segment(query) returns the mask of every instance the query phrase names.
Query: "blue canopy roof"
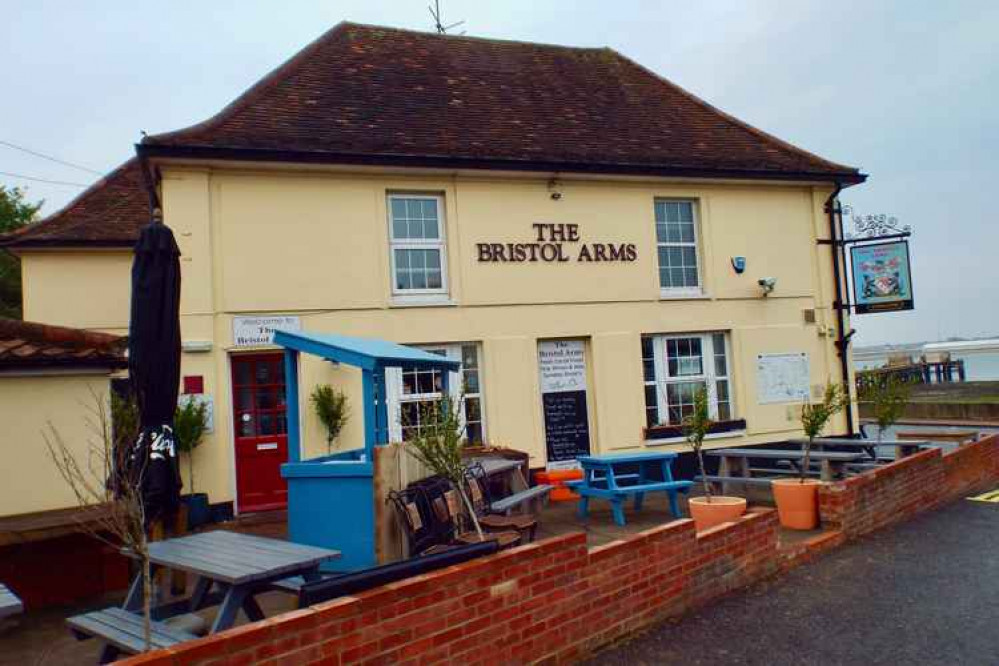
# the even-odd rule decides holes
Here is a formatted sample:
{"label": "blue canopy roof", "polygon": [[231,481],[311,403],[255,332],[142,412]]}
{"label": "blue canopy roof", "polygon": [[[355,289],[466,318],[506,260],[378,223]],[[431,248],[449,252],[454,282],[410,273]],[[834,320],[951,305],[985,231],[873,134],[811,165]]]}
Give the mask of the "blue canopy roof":
{"label": "blue canopy roof", "polygon": [[415,348],[379,339],[317,333],[302,331],[293,332],[277,330],[274,336],[274,344],[318,356],[330,360],[370,370],[380,367],[397,367],[402,366],[444,369],[457,372],[460,368],[460,361],[450,359]]}

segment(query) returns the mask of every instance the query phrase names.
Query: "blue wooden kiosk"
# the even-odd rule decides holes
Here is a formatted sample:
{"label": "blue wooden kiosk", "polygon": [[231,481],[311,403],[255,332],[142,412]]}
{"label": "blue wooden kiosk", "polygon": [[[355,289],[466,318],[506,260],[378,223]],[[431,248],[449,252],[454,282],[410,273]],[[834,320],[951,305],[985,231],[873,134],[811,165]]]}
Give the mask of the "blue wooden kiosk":
{"label": "blue wooden kiosk", "polygon": [[[414,348],[382,340],[305,332],[275,331],[274,343],[283,347],[286,385],[287,427],[289,461],[282,465],[281,473],[288,486],[288,537],[293,542],[340,550],[342,557],[327,564],[333,571],[351,571],[376,565],[375,503],[384,500],[374,496],[375,447],[388,443],[389,424],[385,395],[385,368],[400,367],[441,370],[443,395],[448,393],[449,373],[460,370],[460,362]],[[300,353],[315,355],[329,361],[357,367],[362,373],[364,436],[364,447],[302,460],[298,367]]]}

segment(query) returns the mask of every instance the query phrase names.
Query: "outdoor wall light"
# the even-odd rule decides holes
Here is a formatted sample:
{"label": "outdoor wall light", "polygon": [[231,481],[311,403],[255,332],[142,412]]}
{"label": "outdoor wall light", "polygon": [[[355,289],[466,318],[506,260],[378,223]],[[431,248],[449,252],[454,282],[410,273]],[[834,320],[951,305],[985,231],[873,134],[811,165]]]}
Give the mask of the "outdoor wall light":
{"label": "outdoor wall light", "polygon": [[550,196],[552,200],[557,201],[562,198],[562,186],[560,182],[555,178],[551,178],[548,183],[548,189]]}
{"label": "outdoor wall light", "polygon": [[765,277],[758,280],[758,284],[761,288],[764,297],[768,296],[775,289],[777,282],[777,278],[773,277]]}

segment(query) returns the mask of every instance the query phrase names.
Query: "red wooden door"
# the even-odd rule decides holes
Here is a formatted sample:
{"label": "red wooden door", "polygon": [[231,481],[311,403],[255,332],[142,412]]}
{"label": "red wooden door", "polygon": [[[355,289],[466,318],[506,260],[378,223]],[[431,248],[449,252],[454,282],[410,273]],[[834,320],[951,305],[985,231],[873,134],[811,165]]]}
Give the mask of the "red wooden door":
{"label": "red wooden door", "polygon": [[232,372],[236,470],[238,507],[240,512],[246,512],[279,509],[287,506],[287,483],[280,477],[280,465],[287,460],[287,432],[283,361],[283,354],[236,355],[232,357]]}

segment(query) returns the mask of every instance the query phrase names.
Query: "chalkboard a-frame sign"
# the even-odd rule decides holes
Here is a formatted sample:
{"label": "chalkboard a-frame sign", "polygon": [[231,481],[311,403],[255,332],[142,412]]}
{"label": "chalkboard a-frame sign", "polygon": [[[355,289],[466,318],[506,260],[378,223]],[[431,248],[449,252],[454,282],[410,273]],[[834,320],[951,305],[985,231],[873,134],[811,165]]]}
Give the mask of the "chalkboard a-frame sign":
{"label": "chalkboard a-frame sign", "polygon": [[563,341],[543,341],[539,343],[539,364],[548,468],[574,467],[576,458],[590,454],[590,439],[588,418],[585,353],[584,342],[576,340]]}

